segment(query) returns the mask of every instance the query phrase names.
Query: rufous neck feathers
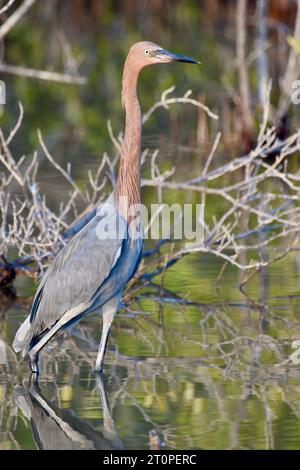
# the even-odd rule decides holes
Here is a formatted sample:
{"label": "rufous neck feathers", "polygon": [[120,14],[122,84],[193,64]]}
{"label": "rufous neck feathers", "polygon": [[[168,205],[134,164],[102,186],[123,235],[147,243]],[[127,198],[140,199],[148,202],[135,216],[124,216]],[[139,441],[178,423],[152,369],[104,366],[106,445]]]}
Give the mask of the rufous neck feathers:
{"label": "rufous neck feathers", "polygon": [[140,167],[141,145],[141,137],[142,129],[141,112],[137,94],[137,84],[139,73],[141,68],[130,61],[130,57],[128,57],[125,63],[124,68],[122,86],[122,101],[125,108],[126,117],[124,137],[122,147],[119,170],[115,191],[115,195],[117,207],[127,220],[130,218],[130,208],[135,205],[140,203]]}

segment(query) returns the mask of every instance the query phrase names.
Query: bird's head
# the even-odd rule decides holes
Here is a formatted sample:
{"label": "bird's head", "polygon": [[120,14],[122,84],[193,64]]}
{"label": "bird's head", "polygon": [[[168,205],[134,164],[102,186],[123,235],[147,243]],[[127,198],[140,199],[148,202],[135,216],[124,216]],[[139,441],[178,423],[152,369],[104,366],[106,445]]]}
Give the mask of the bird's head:
{"label": "bird's head", "polygon": [[183,55],[174,53],[164,49],[156,44],[148,41],[143,41],[137,43],[132,46],[130,50],[128,55],[128,59],[140,69],[146,66],[159,63],[167,63],[176,61],[197,64],[201,63],[200,62],[188,56]]}

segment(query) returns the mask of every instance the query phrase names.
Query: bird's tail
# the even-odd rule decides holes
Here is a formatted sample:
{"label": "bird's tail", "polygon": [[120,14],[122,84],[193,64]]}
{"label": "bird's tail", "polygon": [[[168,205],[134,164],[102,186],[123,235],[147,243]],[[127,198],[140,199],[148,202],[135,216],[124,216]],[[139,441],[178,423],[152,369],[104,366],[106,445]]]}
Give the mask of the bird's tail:
{"label": "bird's tail", "polygon": [[19,328],[16,334],[12,345],[15,352],[19,352],[22,351],[23,358],[26,354],[28,350],[28,346],[30,341],[30,317],[29,315]]}

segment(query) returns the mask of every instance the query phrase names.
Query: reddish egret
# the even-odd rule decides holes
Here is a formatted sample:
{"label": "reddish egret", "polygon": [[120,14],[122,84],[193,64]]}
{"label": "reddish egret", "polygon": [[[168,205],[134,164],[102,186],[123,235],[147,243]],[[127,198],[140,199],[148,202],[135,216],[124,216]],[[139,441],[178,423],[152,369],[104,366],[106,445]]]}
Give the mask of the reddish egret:
{"label": "reddish egret", "polygon": [[[134,274],[139,264],[143,248],[143,240],[141,224],[137,217],[132,214],[131,207],[137,207],[140,202],[140,165],[142,124],[140,107],[137,95],[137,82],[140,71],[146,66],[159,63],[167,63],[175,61],[198,63],[197,61],[184,55],[171,53],[151,42],[139,42],[132,46],[125,61],[122,85],[122,98],[126,114],[125,130],[118,176],[114,190],[106,203],[99,206],[94,216],[61,250],[54,259],[40,283],[32,305],[30,314],[18,330],[13,345],[16,352],[22,351],[23,357],[28,354],[32,371],[38,373],[39,369],[38,362],[39,352],[59,330],[69,327],[91,312],[100,311],[103,319],[103,329],[95,369],[101,372],[110,328],[121,299],[123,288]],[[109,231],[103,236],[103,220],[105,227],[118,227],[117,231]]]}

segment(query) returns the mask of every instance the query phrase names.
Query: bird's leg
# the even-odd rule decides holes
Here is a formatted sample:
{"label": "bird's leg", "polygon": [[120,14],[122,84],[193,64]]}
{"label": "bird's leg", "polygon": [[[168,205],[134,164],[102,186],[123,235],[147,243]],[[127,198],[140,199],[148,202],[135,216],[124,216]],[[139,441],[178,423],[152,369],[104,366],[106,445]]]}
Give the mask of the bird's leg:
{"label": "bird's leg", "polygon": [[97,359],[96,360],[95,371],[100,372],[104,371],[103,370],[103,365],[105,352],[108,338],[110,329],[113,319],[113,314],[112,317],[109,321],[103,316],[103,327],[101,339],[98,351]]}
{"label": "bird's leg", "polygon": [[119,303],[119,299],[113,299],[109,303],[102,307],[103,326],[101,339],[98,351],[97,359],[96,360],[95,371],[100,372],[103,370],[103,365],[105,352],[109,333],[114,316],[116,312],[118,303]]}
{"label": "bird's leg", "polygon": [[39,391],[39,373],[37,373],[31,372],[30,376],[29,377],[28,386],[28,390],[30,389],[34,389]]}
{"label": "bird's leg", "polygon": [[39,354],[37,353],[33,354],[29,354],[29,362],[32,373],[39,374]]}
{"label": "bird's leg", "polygon": [[64,316],[42,337],[42,339],[35,344],[30,350],[29,355],[30,367],[32,372],[38,374],[39,372],[39,364],[38,366],[39,353],[41,350],[56,333],[59,329],[65,325],[72,317],[68,317]]}
{"label": "bird's leg", "polygon": [[103,413],[103,436],[112,443],[114,444],[114,449],[123,449],[123,444],[119,436],[116,428],[114,422],[110,408],[106,392],[102,374],[96,374],[96,382],[98,387],[100,399],[102,407]]}
{"label": "bird's leg", "polygon": [[103,380],[103,375],[101,374],[96,374],[96,382],[98,387],[100,399],[103,411],[104,417],[110,421],[112,421],[111,412],[106,392],[105,387]]}

